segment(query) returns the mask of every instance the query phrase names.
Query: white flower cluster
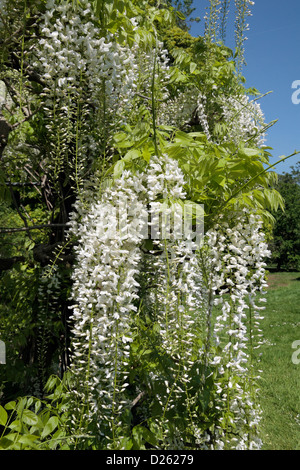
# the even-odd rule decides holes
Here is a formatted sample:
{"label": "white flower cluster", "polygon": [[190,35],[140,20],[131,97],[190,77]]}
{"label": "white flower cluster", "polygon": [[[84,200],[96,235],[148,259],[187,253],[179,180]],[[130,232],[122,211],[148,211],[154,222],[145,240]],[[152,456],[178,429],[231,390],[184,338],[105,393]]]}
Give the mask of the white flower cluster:
{"label": "white flower cluster", "polygon": [[43,106],[48,123],[49,141],[52,146],[52,153],[56,160],[55,165],[60,166],[64,156],[70,162],[71,145],[76,148],[77,169],[84,167],[105,151],[105,146],[112,130],[123,123],[130,107],[135,87],[136,70],[135,51],[119,44],[114,36],[108,31],[104,38],[93,12],[93,6],[89,1],[85,0],[75,7],[72,2],[60,2],[56,0],[48,0],[40,26],[41,38],[35,52],[38,58],[34,65],[46,84],[43,95]]}
{"label": "white flower cluster", "polygon": [[208,233],[208,244],[211,250],[211,259],[210,274],[215,295],[214,305],[221,307],[221,312],[217,318],[214,328],[215,343],[221,354],[211,358],[211,365],[218,366],[221,381],[217,385],[220,396],[219,408],[230,408],[230,416],[227,415],[226,427],[235,426],[240,435],[229,438],[225,436],[225,446],[237,449],[246,449],[250,446],[254,448],[261,445],[256,433],[256,429],[260,419],[260,409],[256,402],[255,382],[259,377],[254,374],[252,363],[254,350],[261,345],[261,332],[259,328],[263,306],[258,304],[265,301],[263,294],[266,287],[265,272],[265,260],[269,253],[261,227],[260,216],[245,213],[240,216],[240,222],[233,228],[225,224]]}
{"label": "white flower cluster", "polygon": [[[167,334],[168,329],[176,331],[174,324],[178,321],[178,311],[182,313],[199,307],[198,300],[193,295],[197,296],[197,286],[195,281],[197,260],[194,254],[195,244],[191,238],[192,234],[184,234],[184,240],[176,237],[183,234],[176,230],[184,222],[182,208],[179,201],[184,202],[186,194],[184,190],[184,176],[176,162],[165,155],[163,160],[153,159],[146,177],[147,181],[151,220],[150,224],[158,228],[152,233],[157,250],[162,250],[162,255],[153,262],[153,273],[154,277],[162,275],[161,293],[157,294],[160,298],[159,303],[162,315],[168,318],[162,321],[169,324],[163,329]],[[168,204],[157,200],[158,196],[164,201],[178,201]],[[186,317],[186,327],[189,323]],[[181,300],[179,301],[179,291]]]}
{"label": "white flower cluster", "polygon": [[145,190],[138,175],[133,177],[129,172],[125,172],[113,187],[107,189],[99,201],[95,193],[87,192],[85,202],[78,201],[71,225],[71,232],[78,237],[78,244],[75,248],[77,263],[73,273],[73,282],[72,297],[74,302],[72,319],[73,325],[73,369],[81,381],[85,377],[82,393],[87,388],[89,396],[84,399],[90,400],[91,407],[90,414],[96,413],[101,433],[107,424],[111,428],[118,425],[117,416],[122,406],[122,393],[126,387],[126,376],[128,372],[128,363],[131,338],[131,326],[132,316],[136,311],[137,290],[139,285],[136,279],[139,272],[139,264],[141,259],[140,242],[143,237],[145,214],[146,209],[141,195]]}
{"label": "white flower cluster", "polygon": [[163,47],[163,43],[157,40],[155,49],[145,51],[136,47],[136,61],[139,70],[136,74],[135,89],[135,94],[136,98],[135,102],[136,108],[133,108],[133,119],[137,118],[135,113],[139,111],[142,102],[142,109],[145,105],[148,110],[152,112],[152,103],[150,109],[149,105],[152,101],[152,98],[154,94],[155,103],[156,125],[173,125],[171,120],[175,117],[178,107],[175,113],[171,113],[169,108],[170,104],[170,93],[167,87],[170,80],[170,67],[168,55],[168,51]]}
{"label": "white flower cluster", "polygon": [[157,124],[162,125],[175,126],[173,127],[181,128],[185,125],[189,123],[193,114],[195,110],[195,106],[194,99],[197,93],[197,89],[194,87],[186,87],[185,91],[176,90],[176,94],[174,97],[170,97],[165,101],[159,104],[157,118]]}
{"label": "white flower cluster", "polygon": [[210,139],[210,135],[209,128],[206,111],[206,103],[207,101],[206,96],[200,93],[198,96],[197,103],[197,115],[200,123],[202,127],[203,131],[206,135],[208,139]]}
{"label": "white flower cluster", "polygon": [[[76,248],[77,262],[73,275],[73,370],[79,381],[84,377],[84,385],[78,388],[78,402],[85,395],[90,404],[88,419],[96,414],[100,432],[108,436],[110,431],[121,425],[120,416],[127,403],[124,393],[128,382],[130,346],[137,308],[158,326],[159,347],[173,362],[173,368],[169,368],[167,380],[162,371],[151,371],[152,386],[165,384],[165,392],[156,398],[163,413],[156,424],[165,428],[165,442],[169,449],[178,444],[169,433],[166,412],[176,407],[176,403],[184,399],[194,404],[195,397],[188,397],[184,388],[189,387],[192,371],[197,369],[203,380],[207,377],[203,367],[216,370],[217,376],[214,386],[217,394],[216,403],[222,422],[217,423],[213,440],[195,421],[190,423],[200,447],[217,449],[228,448],[240,449],[259,448],[260,442],[255,432],[260,419],[260,410],[257,404],[255,385],[258,378],[252,365],[254,351],[260,344],[261,295],[266,287],[264,260],[268,253],[259,217],[245,211],[237,217],[240,223],[224,223],[207,233],[203,248],[206,254],[199,263],[199,251],[192,240],[177,239],[175,232],[159,229],[152,233],[153,250],[146,253],[141,249],[145,234],[162,223],[156,218],[165,217],[176,220],[181,207],[173,202],[185,201],[184,177],[176,161],[164,156],[151,159],[148,173],[133,175],[128,171],[99,197],[94,188],[84,194],[84,200],[78,201],[71,224],[71,232],[79,239]],[[212,325],[212,306],[222,309]],[[138,298],[144,286],[143,299]],[[234,425],[236,431],[231,435],[230,430]]]}
{"label": "white flower cluster", "polygon": [[[156,198],[172,200],[184,199],[184,179],[176,161],[164,156],[159,159],[154,157],[149,166],[149,172],[145,175],[132,176],[130,172],[125,171],[112,187],[107,189],[99,200],[95,190],[87,191],[83,201],[78,200],[71,223],[71,232],[78,237],[78,244],[75,248],[77,264],[74,270],[72,296],[74,302],[73,311],[73,369],[79,380],[85,376],[83,391],[88,386],[91,414],[96,413],[101,433],[106,421],[111,428],[118,425],[117,417],[126,403],[122,401],[122,394],[125,390],[131,338],[139,286],[144,280],[149,287],[142,304],[160,326],[161,347],[169,354],[182,364],[181,379],[188,381],[192,353],[195,353],[195,333],[198,326],[195,314],[201,307],[201,290],[199,286],[201,278],[197,270],[197,257],[191,249],[192,241],[177,240],[172,230],[166,239],[157,216],[176,216],[177,206],[172,205],[168,207]],[[161,257],[152,253],[141,258],[141,243],[153,223],[158,227],[153,241],[155,249],[162,252]],[[172,407],[177,393],[183,393],[175,389],[171,393],[172,399],[165,396],[158,397],[162,406]],[[153,381],[164,378],[152,376]],[[174,378],[179,371],[173,370]],[[171,385],[167,389],[167,395],[171,390]]]}
{"label": "white flower cluster", "polygon": [[104,78],[106,80],[107,100],[115,101],[121,87],[125,95],[131,91],[134,80],[134,74],[136,67],[133,54],[128,48],[122,47],[116,42],[112,34],[108,32],[106,37],[102,37],[101,31],[96,25],[96,19],[93,13],[93,7],[89,1],[85,0],[81,3],[81,8],[74,9],[72,2],[59,2],[55,0],[48,0],[41,27],[42,38],[39,42],[39,61],[43,71],[43,78],[51,83],[55,82],[56,92],[61,98],[65,98],[66,93],[71,87],[80,85],[80,76],[84,77],[85,81],[84,85],[92,95],[97,94]]}
{"label": "white flower cluster", "polygon": [[149,188],[149,201],[155,201],[159,195],[163,199],[168,199],[173,200],[180,199],[184,199],[186,194],[183,188],[185,183],[183,174],[179,167],[177,162],[166,155],[161,158],[155,157],[152,158],[146,178],[147,178],[147,184]]}
{"label": "white flower cluster", "polygon": [[151,95],[151,91],[153,75],[153,71],[155,71],[154,78],[155,92],[160,94],[161,100],[165,100],[170,96],[166,86],[170,78],[170,69],[168,53],[161,41],[157,40],[155,49],[147,52],[141,51],[137,51],[137,59],[139,62],[139,68],[143,72],[139,78],[142,81],[138,82],[142,92],[149,96]]}
{"label": "white flower cluster", "polygon": [[[177,238],[176,230],[167,233],[156,231],[157,239],[153,241],[156,251],[144,256],[143,263],[146,269],[143,269],[144,281],[149,287],[144,299],[144,312],[148,313],[154,324],[159,325],[160,347],[174,362],[172,370],[171,364],[168,373],[172,378],[167,380],[161,372],[153,373],[151,377],[152,384],[159,383],[165,385],[165,393],[156,397],[164,414],[158,418],[158,425],[165,427],[165,444],[167,449],[177,449],[184,444],[180,439],[180,434],[168,435],[168,427],[165,412],[175,408],[177,403],[185,396],[184,388],[188,385],[191,375],[191,369],[195,363],[195,357],[199,360],[201,353],[197,344],[197,339],[203,326],[201,317],[199,313],[203,307],[202,273],[198,270],[198,259],[196,253],[196,244],[188,235],[182,239]],[[146,177],[147,181],[150,210],[153,215],[150,222],[157,224],[156,216],[160,213],[170,221],[174,217],[174,228],[176,224],[182,222],[182,207],[178,204],[171,204],[167,206],[156,198],[171,201],[175,200],[184,202],[186,195],[184,189],[184,177],[176,161],[164,156],[163,160],[153,159]],[[157,252],[161,253],[158,257]]]}
{"label": "white flower cluster", "polygon": [[205,23],[205,36],[208,41],[217,41],[219,26],[218,21],[221,9],[221,0],[211,0],[208,7],[206,7],[206,12],[204,17]]}
{"label": "white flower cluster", "polygon": [[227,135],[225,136],[224,140],[228,141],[232,141],[236,143],[247,141],[251,139],[251,143],[256,146],[260,146],[264,144],[265,140],[265,136],[262,130],[265,125],[264,115],[259,104],[255,101],[250,101],[248,95],[240,95],[233,97],[221,97],[218,101],[222,109],[224,120],[226,124]]}

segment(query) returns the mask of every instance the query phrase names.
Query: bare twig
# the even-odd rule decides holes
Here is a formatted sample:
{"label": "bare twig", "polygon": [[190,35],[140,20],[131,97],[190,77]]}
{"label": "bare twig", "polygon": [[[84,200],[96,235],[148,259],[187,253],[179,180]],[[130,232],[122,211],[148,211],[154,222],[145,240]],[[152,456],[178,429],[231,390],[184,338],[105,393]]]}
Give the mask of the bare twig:
{"label": "bare twig", "polygon": [[143,391],[139,393],[136,398],[132,401],[131,405],[131,409],[132,408],[137,405],[137,403],[147,394],[145,393],[147,392]]}

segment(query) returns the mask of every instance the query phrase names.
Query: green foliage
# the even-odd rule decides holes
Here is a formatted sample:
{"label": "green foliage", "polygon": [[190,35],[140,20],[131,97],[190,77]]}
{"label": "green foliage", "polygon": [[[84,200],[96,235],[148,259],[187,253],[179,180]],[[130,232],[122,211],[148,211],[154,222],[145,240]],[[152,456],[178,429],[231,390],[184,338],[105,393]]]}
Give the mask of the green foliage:
{"label": "green foliage", "polygon": [[193,0],[167,0],[167,3],[175,9],[177,17],[177,23],[179,27],[183,30],[188,30],[190,26],[189,27],[189,23],[194,21],[199,22],[200,18],[199,17],[195,18],[191,16],[195,10],[194,4]]}
{"label": "green foliage", "polygon": [[21,397],[9,402],[3,406],[0,406],[0,429],[1,433],[0,442],[0,450],[53,450],[57,449],[64,450],[70,450],[70,443],[76,436],[69,437],[67,424],[68,414],[68,403],[67,398],[68,384],[69,376],[66,374],[62,381],[56,376],[50,377],[45,387],[45,391],[49,394],[43,399],[36,398],[32,396],[28,397]]}
{"label": "green foliage", "polygon": [[[132,371],[130,375],[130,386],[129,390],[133,398],[139,398],[132,409],[131,435],[127,443],[128,448],[132,449],[163,448],[168,440],[172,442],[178,441],[178,446],[183,445],[187,448],[198,448],[195,429],[200,433],[210,433],[216,426],[220,425],[226,413],[215,405],[218,398],[215,382],[218,375],[217,368],[206,368],[202,361],[196,362],[190,368],[185,364],[181,363],[176,354],[167,354],[160,344],[159,335],[160,325],[148,316],[140,315],[137,322],[135,334],[131,349],[131,357]],[[200,341],[196,346],[200,349],[202,345]],[[198,353],[195,348],[195,359]],[[139,384],[138,389],[135,384]]]}
{"label": "green foliage", "polygon": [[[269,148],[256,148],[246,147],[244,143],[240,144],[238,148],[232,143],[216,144],[208,141],[206,135],[200,132],[186,132],[177,130],[170,127],[161,126],[157,128],[157,136],[161,152],[177,160],[186,177],[186,189],[188,199],[196,203],[204,204],[206,230],[213,226],[218,217],[226,212],[237,211],[244,207],[251,207],[261,212],[267,224],[272,221],[271,212],[275,212],[279,207],[283,208],[283,201],[280,193],[274,186],[276,179],[276,173],[266,171],[265,165],[269,162]],[[127,132],[119,134],[114,137],[116,147],[121,153],[124,147],[127,151],[114,167],[114,176],[118,178],[125,168],[137,169],[143,167],[145,163],[155,151],[149,128],[142,127],[138,124],[135,130],[128,128]]]}
{"label": "green foliage", "polygon": [[[107,1],[101,0],[94,0],[95,11],[103,30],[107,30],[114,34],[118,33],[118,40],[132,47],[135,42],[140,45],[147,48],[155,46],[155,39],[156,31],[155,24],[170,24],[175,21],[175,17],[171,10],[162,4],[158,7],[151,2],[144,0],[140,1],[134,0],[111,0]],[[133,24],[130,20],[135,17],[138,21],[138,28],[134,28]]]}
{"label": "green foliage", "polygon": [[270,182],[270,175],[264,172],[263,164],[268,162],[268,153],[262,149],[247,148],[241,143],[238,149],[231,143],[220,145],[210,143],[204,134],[175,132],[174,141],[168,147],[169,154],[174,158],[178,159],[187,179],[188,198],[199,203],[203,203],[205,208],[205,215],[210,222],[208,227],[214,224],[215,218],[225,211],[233,211],[245,206],[261,209],[276,209],[281,202],[280,195],[273,190],[269,190]]}
{"label": "green foliage", "polygon": [[163,29],[163,38],[167,47],[168,51],[172,51],[176,48],[181,48],[185,49],[187,53],[193,54],[196,43],[200,42],[204,43],[202,38],[195,38],[177,26],[173,26],[172,28],[168,29]]}

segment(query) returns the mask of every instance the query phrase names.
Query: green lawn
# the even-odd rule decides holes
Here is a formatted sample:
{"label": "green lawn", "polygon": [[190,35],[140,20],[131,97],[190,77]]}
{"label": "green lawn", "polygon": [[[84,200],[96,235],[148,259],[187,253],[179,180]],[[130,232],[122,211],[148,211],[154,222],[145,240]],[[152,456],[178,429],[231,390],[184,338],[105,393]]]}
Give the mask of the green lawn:
{"label": "green lawn", "polygon": [[[269,273],[269,287],[267,295],[267,306],[264,312],[264,319],[261,323],[264,337],[264,342],[260,349],[262,354],[259,366],[262,370],[260,383],[261,403],[263,411],[263,418],[261,423],[262,431],[263,450],[300,450],[300,364],[294,364],[291,356],[297,351],[291,347],[293,342],[300,339],[300,273]],[[297,357],[300,358],[300,352]]]}

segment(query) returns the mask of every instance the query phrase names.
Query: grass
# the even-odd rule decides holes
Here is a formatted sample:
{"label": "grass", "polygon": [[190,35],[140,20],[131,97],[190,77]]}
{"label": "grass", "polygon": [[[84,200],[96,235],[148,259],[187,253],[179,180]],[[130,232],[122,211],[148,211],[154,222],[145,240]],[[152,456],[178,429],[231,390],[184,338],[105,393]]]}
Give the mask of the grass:
{"label": "grass", "polygon": [[263,416],[261,424],[261,438],[263,442],[263,450],[300,450],[300,401],[299,397],[300,387],[300,364],[293,364],[292,355],[296,350],[292,348],[293,341],[300,340],[300,273],[282,272],[284,273],[270,273],[268,280],[269,287],[267,295],[267,304],[264,313],[264,319],[261,324],[264,340],[260,350],[261,356],[258,369],[262,369],[260,384],[260,400],[263,412]]}

